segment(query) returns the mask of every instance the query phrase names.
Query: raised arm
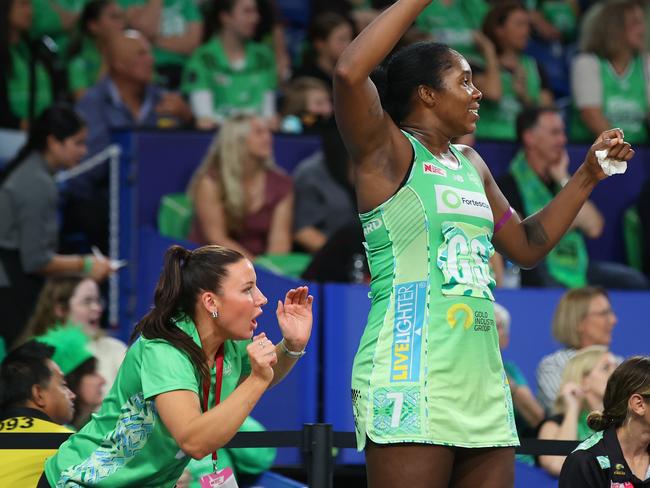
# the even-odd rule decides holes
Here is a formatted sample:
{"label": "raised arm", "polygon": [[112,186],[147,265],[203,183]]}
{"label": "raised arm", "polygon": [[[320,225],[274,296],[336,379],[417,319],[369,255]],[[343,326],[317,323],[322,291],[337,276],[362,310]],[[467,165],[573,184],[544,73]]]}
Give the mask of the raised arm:
{"label": "raised arm", "polygon": [[271,387],[279,382],[289,373],[300,357],[294,353],[299,353],[305,349],[310,338],[313,319],[312,311],[313,299],[307,287],[303,286],[287,291],[284,302],[278,301],[276,314],[283,338],[283,344],[276,344],[277,363],[273,367],[274,373]]}
{"label": "raised arm", "polygon": [[[606,177],[596,159],[595,151],[608,149],[609,157],[629,161],[634,153],[629,144],[623,141],[623,135],[620,129],[612,129],[602,133],[591,147],[585,160],[567,184],[553,200],[540,211],[522,221],[515,212],[507,222],[493,237],[493,242],[497,250],[522,267],[527,268],[533,267],[546,256],[568,230],[597,183]],[[494,221],[497,222],[508,212],[509,204],[498,187],[485,163],[472,148],[463,148],[464,152],[482,173],[487,196],[493,211]]]}
{"label": "raised arm", "polygon": [[[403,177],[411,158],[411,146],[389,115],[384,111],[376,88],[369,76],[374,69],[391,51],[402,36],[425,7],[429,4],[431,0],[399,0],[374,20],[348,47],[339,59],[334,74],[334,100],[337,123],[344,141],[361,177],[357,184],[360,204],[365,201],[364,188],[375,185],[374,191],[389,196]],[[365,172],[377,176],[368,180],[362,176]],[[387,188],[375,186],[383,181]],[[379,203],[384,200],[380,194]]]}

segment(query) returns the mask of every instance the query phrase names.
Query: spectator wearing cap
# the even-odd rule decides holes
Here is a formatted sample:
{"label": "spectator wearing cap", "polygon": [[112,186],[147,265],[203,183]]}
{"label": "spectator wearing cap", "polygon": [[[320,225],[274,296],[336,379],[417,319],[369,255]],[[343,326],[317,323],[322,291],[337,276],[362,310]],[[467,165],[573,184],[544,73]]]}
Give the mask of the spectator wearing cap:
{"label": "spectator wearing cap", "polygon": [[74,404],[75,410],[74,415],[68,425],[78,431],[90,420],[90,416],[99,408],[103,399],[103,387],[106,381],[97,371],[97,361],[88,348],[88,338],[80,328],[68,326],[50,329],[47,333],[36,338],[37,341],[47,344],[54,348],[53,361],[59,364],[69,388],[75,394]]}

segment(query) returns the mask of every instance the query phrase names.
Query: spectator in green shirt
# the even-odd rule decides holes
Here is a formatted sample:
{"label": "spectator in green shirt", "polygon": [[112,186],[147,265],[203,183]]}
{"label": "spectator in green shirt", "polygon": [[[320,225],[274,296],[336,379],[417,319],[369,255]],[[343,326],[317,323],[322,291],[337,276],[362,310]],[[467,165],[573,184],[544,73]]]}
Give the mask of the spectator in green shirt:
{"label": "spectator in green shirt", "polygon": [[91,0],[84,8],[78,26],[78,31],[71,44],[68,56],[69,60],[68,69],[68,86],[75,99],[81,98],[87,89],[98,81],[108,71],[108,51],[111,36],[124,30],[126,24],[122,10],[114,0]]}
{"label": "spectator in green shirt", "polygon": [[448,45],[462,54],[472,64],[483,64],[482,51],[475,39],[481,28],[485,16],[490,8],[486,0],[441,0],[430,4],[418,17],[415,25],[429,34],[437,41]]}
{"label": "spectator in green shirt", "polygon": [[31,0],[34,10],[34,16],[30,31],[31,38],[40,38],[44,36],[48,36],[55,41],[59,53],[66,54],[71,36],[86,0]]}
{"label": "spectator in green shirt", "polygon": [[[37,43],[30,43],[28,35],[32,22],[34,9],[30,0],[1,0],[0,5],[0,127],[27,129],[29,124],[29,120],[33,119],[52,103],[53,99],[51,78],[45,65],[38,55]],[[30,63],[31,59],[35,59],[33,66],[35,71],[33,81],[30,75]]]}
{"label": "spectator in green shirt", "polygon": [[200,128],[212,128],[221,123],[226,116],[237,112],[246,112],[255,113],[270,121],[275,121],[276,114],[275,91],[277,80],[274,54],[268,46],[251,40],[260,21],[260,16],[255,0],[224,0],[213,4],[213,10],[207,14],[206,21],[205,43],[194,52],[186,66],[183,74],[182,91],[189,95],[193,113]]}
{"label": "spectator in green shirt", "polygon": [[194,50],[199,47],[203,33],[203,28],[201,16],[194,0],[119,0],[120,5],[125,8],[128,25],[144,34],[154,47],[154,55],[156,71],[158,76],[156,82],[167,89],[177,89],[180,83],[183,67]]}
{"label": "spectator in green shirt", "polygon": [[626,140],[636,144],[648,144],[650,140],[648,125],[650,118],[650,54],[643,52],[646,27],[642,4],[634,0],[617,0],[595,4],[587,13],[582,27],[580,43],[581,52],[571,61],[571,89],[573,105],[570,128],[570,138],[575,141],[586,141],[603,127],[619,127],[624,131]]}
{"label": "spectator in green shirt", "polygon": [[493,43],[497,54],[499,71],[497,77],[491,77],[489,71],[475,70],[474,81],[477,87],[483,94],[480,111],[480,118],[475,133],[477,139],[490,139],[508,141],[516,141],[516,117],[523,108],[529,106],[548,106],[553,104],[553,96],[546,77],[536,60],[524,53],[530,37],[530,23],[529,14],[522,5],[513,0],[495,5],[486,15],[483,26],[484,35]]}

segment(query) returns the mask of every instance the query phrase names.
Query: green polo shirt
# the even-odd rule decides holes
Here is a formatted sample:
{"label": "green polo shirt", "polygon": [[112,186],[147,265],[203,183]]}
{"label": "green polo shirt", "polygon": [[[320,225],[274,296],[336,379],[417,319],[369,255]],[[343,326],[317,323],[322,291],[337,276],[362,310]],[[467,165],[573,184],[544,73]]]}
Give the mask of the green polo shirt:
{"label": "green polo shirt", "polygon": [[[191,458],[182,451],[161,420],[155,407],[155,398],[158,394],[178,390],[190,390],[201,397],[200,375],[186,354],[164,340],[140,337],[129,349],[113,386],[99,410],[85,427],[65,442],[54,456],[47,461],[45,472],[51,485],[57,487],[88,485],[102,487],[125,486],[152,487],[173,487]],[[224,348],[223,377],[221,399],[227,398],[237,386],[241,377],[251,373],[246,347],[251,341],[226,341]],[[198,333],[191,319],[184,317],[174,323],[200,345]],[[214,382],[212,380],[209,407],[214,407]]]}
{"label": "green polo shirt", "polygon": [[[183,35],[189,30],[189,23],[202,21],[201,15],[196,3],[192,0],[163,0],[163,5],[160,19],[159,34],[160,37],[174,37]],[[185,63],[188,57],[187,55],[160,48],[154,46],[154,57],[156,66],[169,65],[181,65]],[[142,6],[146,4],[147,0],[118,0],[119,5],[126,10],[131,7]]]}
{"label": "green polo shirt", "polygon": [[65,55],[70,40],[71,30],[65,31],[62,24],[60,14],[56,11],[60,9],[72,13],[80,13],[82,10],[87,0],[32,0],[33,10],[33,17],[30,35],[34,38],[39,38],[43,36],[49,36],[56,42],[60,55]]}
{"label": "green polo shirt", "polygon": [[74,93],[80,90],[86,89],[93,85],[99,80],[102,63],[102,57],[93,40],[89,38],[85,38],[82,43],[81,51],[70,60],[68,66],[68,78],[70,91]]}
{"label": "green polo shirt", "polygon": [[450,3],[433,2],[416,18],[416,26],[425,32],[432,35],[436,41],[446,44],[464,55],[470,63],[483,65],[483,58],[473,39],[473,32],[481,30],[483,20],[489,9],[488,3],[483,0],[454,0]]}
{"label": "green polo shirt", "polygon": [[235,111],[246,111],[261,112],[265,93],[276,88],[276,72],[274,55],[270,48],[262,43],[248,42],[245,47],[245,56],[242,66],[233,67],[228,58],[218,37],[213,37],[210,41],[198,48],[191,57],[184,70],[181,90],[187,94],[201,90],[208,90],[213,94],[214,111],[218,114],[226,116]]}
{"label": "green polo shirt", "polygon": [[[14,115],[21,119],[28,119],[30,92],[30,51],[26,42],[22,41],[17,44],[10,47],[10,52],[12,63],[12,71],[11,76],[8,81],[8,96],[10,109]],[[40,62],[36,64],[35,78],[36,82],[35,107],[35,117],[39,114],[53,102],[52,87],[50,76],[45,67]]]}

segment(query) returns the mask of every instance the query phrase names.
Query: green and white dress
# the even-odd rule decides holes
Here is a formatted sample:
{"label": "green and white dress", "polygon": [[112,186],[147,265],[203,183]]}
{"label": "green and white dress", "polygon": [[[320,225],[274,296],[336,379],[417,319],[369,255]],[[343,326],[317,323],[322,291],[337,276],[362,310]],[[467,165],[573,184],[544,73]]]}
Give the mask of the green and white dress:
{"label": "green and white dress", "polygon": [[[201,396],[200,376],[198,372],[186,354],[164,340],[140,337],[129,349],[113,386],[99,410],[88,424],[62,444],[57,453],[46,462],[45,473],[51,486],[58,488],[89,486],[107,487],[126,486],[149,487],[173,487],[191,458],[182,451],[161,420],[155,406],[155,397],[159,394],[176,390],[190,390]],[[240,377],[251,373],[246,348],[250,341],[225,341],[221,399],[226,398],[237,387]],[[188,317],[169,325],[178,327],[190,336],[200,346],[200,341],[195,326]],[[214,407],[214,380],[215,370],[213,366],[209,407]]]}
{"label": "green and white dress", "polygon": [[408,179],[395,195],[375,209],[361,215],[371,275],[371,311],[353,366],[352,391],[358,449],[364,449],[366,437],[377,443],[413,442],[474,448],[518,445],[512,402],[500,354],[494,316],[492,289],[494,285],[487,262],[492,254],[493,216],[480,176],[470,161],[452,146],[452,151],[460,163],[458,168],[445,167],[415,138],[406,133],[414,149],[415,159]]}

